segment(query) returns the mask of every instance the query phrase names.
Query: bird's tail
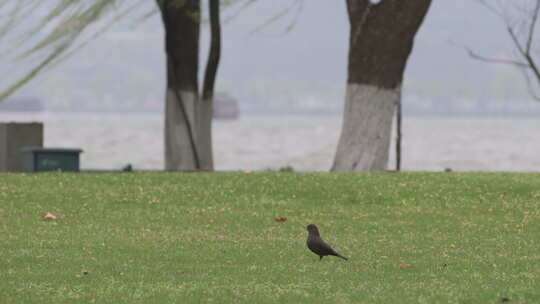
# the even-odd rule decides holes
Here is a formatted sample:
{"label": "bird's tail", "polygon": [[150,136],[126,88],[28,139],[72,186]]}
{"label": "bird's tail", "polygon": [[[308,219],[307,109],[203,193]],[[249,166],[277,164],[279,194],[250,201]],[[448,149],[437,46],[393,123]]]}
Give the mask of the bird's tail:
{"label": "bird's tail", "polygon": [[345,257],[337,253],[336,252],[336,256],[345,260],[347,260],[349,259]]}

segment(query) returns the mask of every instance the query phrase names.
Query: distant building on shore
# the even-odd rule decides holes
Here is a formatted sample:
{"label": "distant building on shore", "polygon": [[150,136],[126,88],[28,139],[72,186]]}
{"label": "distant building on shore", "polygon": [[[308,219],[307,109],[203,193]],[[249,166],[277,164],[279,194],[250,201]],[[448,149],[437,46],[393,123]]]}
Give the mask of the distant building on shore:
{"label": "distant building on shore", "polygon": [[233,120],[239,118],[239,106],[237,100],[225,94],[217,94],[214,98],[213,119],[228,119]]}
{"label": "distant building on shore", "polygon": [[23,98],[10,98],[0,102],[0,111],[11,112],[40,112],[44,110],[44,105],[42,101],[36,98],[30,97],[25,97]]}
{"label": "distant building on shore", "polygon": [[[10,98],[0,102],[0,112],[41,112],[46,110],[50,111],[85,112],[122,112],[126,113],[135,112],[151,112],[162,113],[164,110],[164,101],[159,101],[149,102],[138,106],[127,103],[118,103],[120,104],[110,103],[108,107],[101,105],[101,107],[95,103],[76,101],[69,103],[60,105],[50,104],[46,105],[40,99],[33,97],[22,97],[20,98]],[[214,98],[213,119],[224,119],[233,120],[239,117],[240,110],[238,101],[234,98],[226,94],[217,93]]]}

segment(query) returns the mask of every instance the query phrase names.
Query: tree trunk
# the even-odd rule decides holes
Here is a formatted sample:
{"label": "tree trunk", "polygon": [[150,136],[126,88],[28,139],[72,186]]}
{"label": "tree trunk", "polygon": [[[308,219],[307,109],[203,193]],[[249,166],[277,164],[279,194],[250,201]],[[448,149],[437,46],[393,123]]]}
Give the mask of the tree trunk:
{"label": "tree trunk", "polygon": [[198,129],[197,122],[197,116],[199,104],[198,81],[200,25],[200,0],[187,0],[183,1],[169,0],[156,0],[161,11],[165,32],[165,49],[167,57],[167,88],[165,112],[165,170],[184,171],[197,170],[207,163],[207,159],[201,159],[197,143],[198,139],[197,134]]}
{"label": "tree trunk", "polygon": [[402,149],[402,101],[401,96],[399,96],[398,105],[397,103],[396,124],[396,171],[401,171]]}
{"label": "tree trunk", "polygon": [[198,110],[198,140],[202,162],[201,169],[208,170],[213,170],[212,129],[213,105],[215,81],[220,60],[221,48],[221,36],[220,13],[220,0],[209,0],[209,12],[211,32],[211,43],[204,78],[202,96]]}
{"label": "tree trunk", "polygon": [[369,171],[386,170],[388,161],[392,121],[396,106],[399,101],[404,70],[413,45],[414,38],[431,4],[431,0],[416,0],[412,1],[396,0],[382,0],[375,5],[369,0],[347,0],[350,25],[350,38],[347,88],[342,129],[333,165],[331,171]]}

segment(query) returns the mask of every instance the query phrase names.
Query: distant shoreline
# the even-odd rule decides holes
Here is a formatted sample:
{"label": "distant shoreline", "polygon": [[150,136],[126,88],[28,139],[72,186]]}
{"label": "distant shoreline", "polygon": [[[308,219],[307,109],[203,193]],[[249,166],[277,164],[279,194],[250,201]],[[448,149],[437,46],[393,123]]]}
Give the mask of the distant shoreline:
{"label": "distant shoreline", "polygon": [[[404,112],[404,117],[415,118],[450,118],[454,119],[465,118],[510,118],[535,119],[540,118],[540,112],[531,111],[527,112],[516,111],[514,112],[489,112],[485,113],[477,112],[453,112],[449,113],[439,112]],[[164,113],[160,111],[128,110],[87,110],[83,111],[77,110],[63,109],[21,110],[10,110],[0,109],[0,114],[7,115],[11,114],[15,115],[28,114],[42,115],[53,114],[67,114],[82,115],[86,114],[119,115],[141,115],[160,116]],[[239,118],[243,116],[298,116],[303,117],[307,116],[322,117],[341,117],[343,112],[333,111],[329,112],[315,111],[276,111],[271,110],[267,111],[243,111]]]}

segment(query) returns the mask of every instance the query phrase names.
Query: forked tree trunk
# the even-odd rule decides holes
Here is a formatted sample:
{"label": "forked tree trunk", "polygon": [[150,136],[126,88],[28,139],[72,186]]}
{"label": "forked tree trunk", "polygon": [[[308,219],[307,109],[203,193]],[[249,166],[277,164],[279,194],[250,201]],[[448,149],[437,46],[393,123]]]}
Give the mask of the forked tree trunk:
{"label": "forked tree trunk", "polygon": [[[161,11],[165,32],[165,37],[167,60],[167,88],[165,114],[165,170],[181,171],[202,170],[213,170],[212,138],[211,133],[212,111],[214,83],[219,61],[220,46],[219,23],[219,3],[214,0],[210,2],[212,33],[212,47],[206,73],[202,100],[198,91],[199,50],[200,28],[200,0],[156,0]],[[217,23],[218,35],[214,32]]]}
{"label": "forked tree trunk", "polygon": [[368,0],[347,0],[350,25],[350,38],[347,88],[342,129],[333,165],[331,171],[367,171],[386,170],[388,162],[392,121],[396,106],[399,101],[404,70],[413,45],[414,38],[431,4],[431,0],[381,0],[377,5]]}
{"label": "forked tree trunk", "polygon": [[198,156],[195,131],[196,113],[196,108],[198,101],[198,78],[200,23],[200,7],[199,0],[186,0],[181,4],[173,0],[157,0],[160,8],[165,31],[165,48],[167,59],[167,84],[165,114],[165,170],[195,170],[199,168],[201,161]]}

